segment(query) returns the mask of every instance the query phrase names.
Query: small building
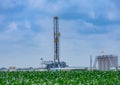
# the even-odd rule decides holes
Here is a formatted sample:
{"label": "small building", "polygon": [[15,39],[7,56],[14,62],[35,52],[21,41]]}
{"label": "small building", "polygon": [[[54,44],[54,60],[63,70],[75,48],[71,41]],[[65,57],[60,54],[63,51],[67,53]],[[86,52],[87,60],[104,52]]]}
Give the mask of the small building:
{"label": "small building", "polygon": [[8,70],[11,71],[16,71],[16,67],[15,66],[11,66],[11,68],[10,66]]}

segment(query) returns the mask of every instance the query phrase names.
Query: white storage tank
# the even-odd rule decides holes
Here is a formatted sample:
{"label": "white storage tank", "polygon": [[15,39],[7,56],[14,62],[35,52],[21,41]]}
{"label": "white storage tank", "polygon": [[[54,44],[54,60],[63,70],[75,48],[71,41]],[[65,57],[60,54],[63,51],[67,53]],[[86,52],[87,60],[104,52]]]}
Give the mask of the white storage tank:
{"label": "white storage tank", "polygon": [[98,70],[111,70],[111,68],[115,68],[117,71],[118,67],[118,56],[110,55],[99,55],[101,56],[97,56],[96,60],[98,63]]}

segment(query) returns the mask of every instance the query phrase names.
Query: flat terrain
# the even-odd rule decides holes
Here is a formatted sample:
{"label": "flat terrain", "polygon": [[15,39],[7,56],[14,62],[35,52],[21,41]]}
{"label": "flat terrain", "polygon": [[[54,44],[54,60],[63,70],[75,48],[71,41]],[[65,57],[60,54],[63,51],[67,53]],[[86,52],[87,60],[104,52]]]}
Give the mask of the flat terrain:
{"label": "flat terrain", "polygon": [[17,71],[15,72],[0,72],[0,85],[120,85],[120,71],[46,71],[42,72],[38,71],[24,72],[20,72],[22,71],[18,72]]}

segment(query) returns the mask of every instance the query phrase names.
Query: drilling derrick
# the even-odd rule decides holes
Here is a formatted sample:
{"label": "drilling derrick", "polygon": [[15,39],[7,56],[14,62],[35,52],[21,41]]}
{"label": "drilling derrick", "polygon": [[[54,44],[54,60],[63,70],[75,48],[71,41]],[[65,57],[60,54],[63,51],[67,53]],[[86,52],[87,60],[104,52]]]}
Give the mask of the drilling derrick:
{"label": "drilling derrick", "polygon": [[42,61],[42,64],[45,64],[47,66],[45,68],[49,70],[53,68],[53,69],[56,68],[64,68],[69,66],[65,64],[67,63],[63,61],[60,61],[59,56],[60,58],[59,53],[60,55],[59,50],[59,45],[60,39],[59,41],[60,36],[59,27],[58,17],[56,16],[55,16],[53,21],[54,27],[54,61]]}
{"label": "drilling derrick", "polygon": [[59,40],[60,36],[59,27],[58,17],[56,15],[54,18],[54,62],[56,65],[56,67],[59,67],[60,65],[59,52]]}

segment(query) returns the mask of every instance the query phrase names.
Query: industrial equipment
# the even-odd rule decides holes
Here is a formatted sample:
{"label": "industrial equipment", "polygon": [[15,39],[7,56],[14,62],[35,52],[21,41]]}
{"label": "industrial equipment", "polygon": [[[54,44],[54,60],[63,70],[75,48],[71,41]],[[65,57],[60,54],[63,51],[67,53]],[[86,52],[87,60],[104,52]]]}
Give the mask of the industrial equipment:
{"label": "industrial equipment", "polygon": [[53,31],[54,29],[54,61],[42,61],[42,64],[45,64],[47,69],[50,70],[48,69],[55,68],[62,68],[67,67],[66,62],[62,61],[60,61],[60,54],[59,50],[60,38],[59,25],[58,19],[59,19],[56,15],[53,20],[54,27]]}
{"label": "industrial equipment", "polygon": [[95,60],[94,66],[92,67],[96,68],[96,65],[98,61],[98,70],[113,70],[113,67],[116,71],[118,68],[118,56],[110,55],[99,55],[101,56],[97,56]]}

